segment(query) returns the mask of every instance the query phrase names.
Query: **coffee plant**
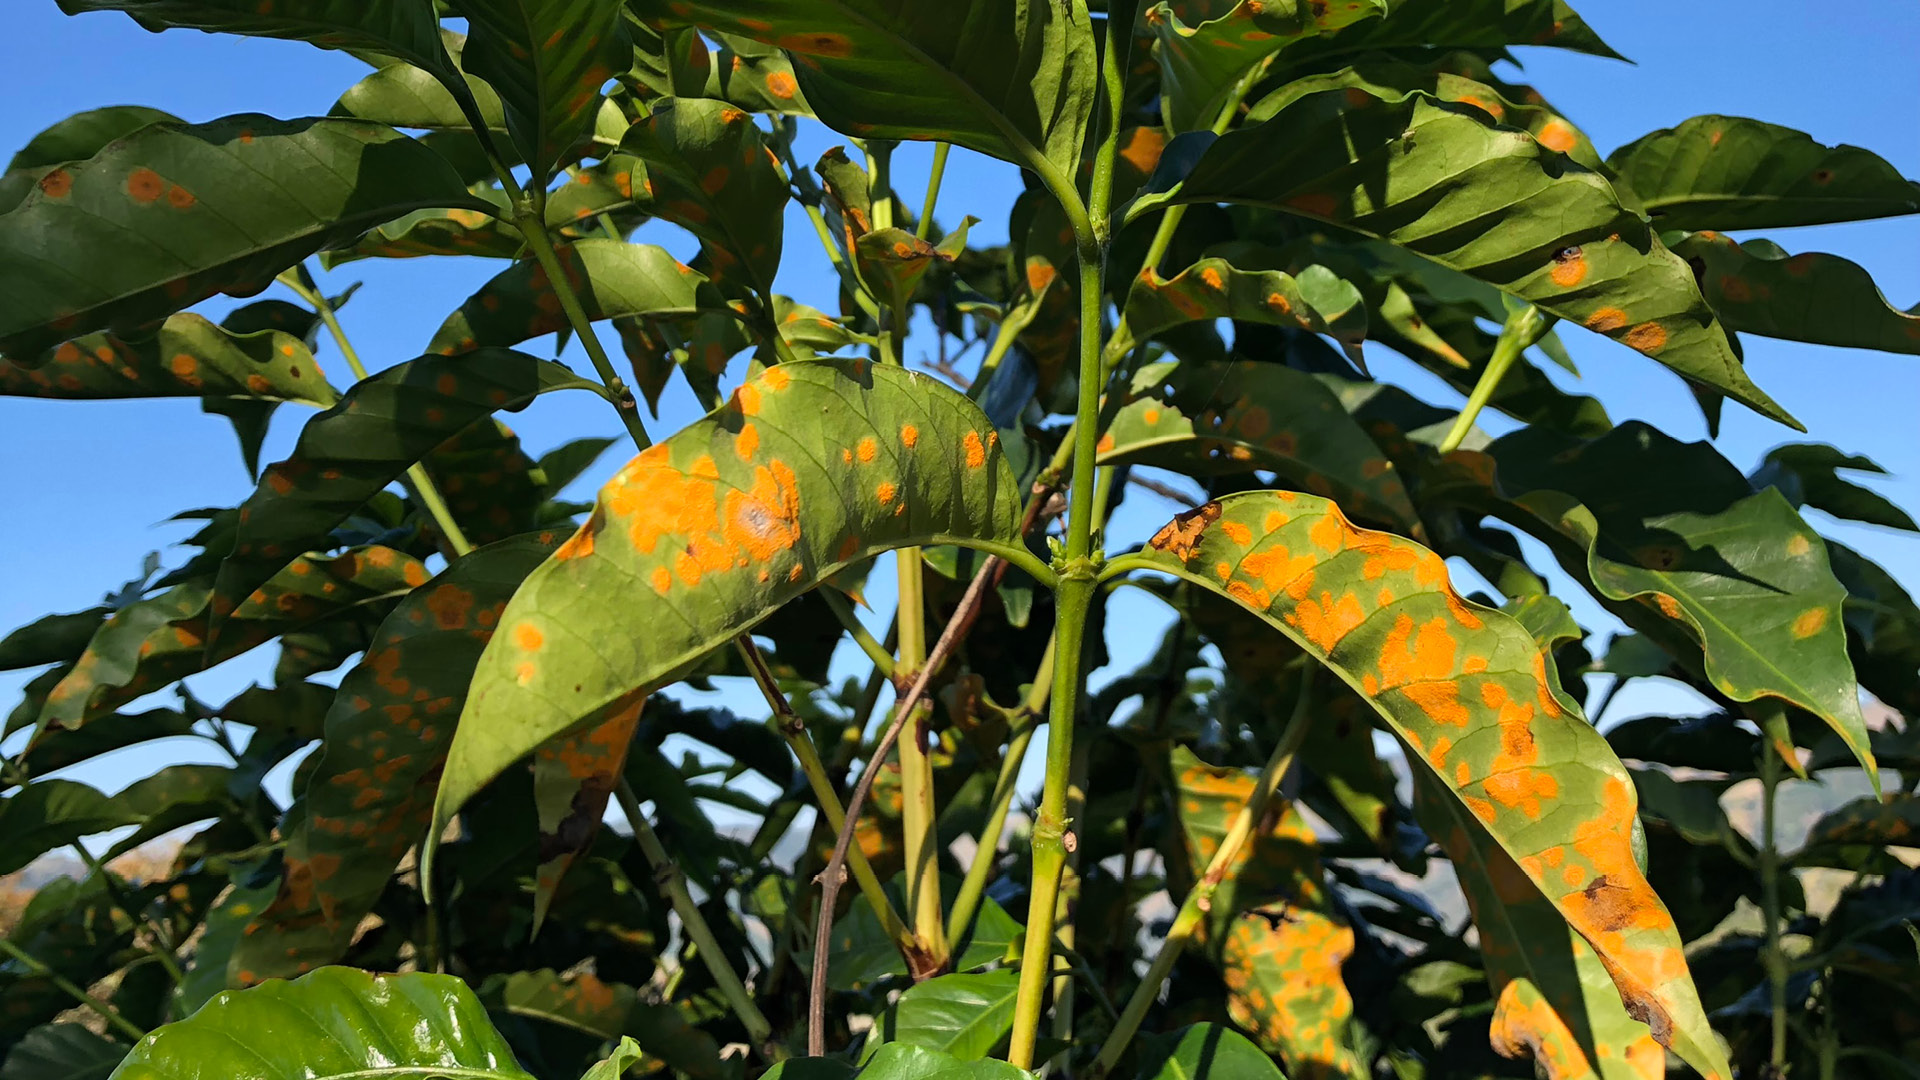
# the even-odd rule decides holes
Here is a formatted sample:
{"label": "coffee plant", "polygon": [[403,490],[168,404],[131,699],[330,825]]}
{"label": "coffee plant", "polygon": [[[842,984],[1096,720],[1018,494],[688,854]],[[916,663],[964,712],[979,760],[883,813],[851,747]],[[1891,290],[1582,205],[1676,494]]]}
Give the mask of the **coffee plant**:
{"label": "coffee plant", "polygon": [[[0,640],[0,669],[36,671],[6,723],[0,873],[76,849],[88,871],[39,888],[0,939],[0,1078],[666,1076],[704,1080],[968,1077],[1355,1078],[1920,1076],[1920,876],[1900,854],[1920,826],[1920,609],[1890,573],[1811,528],[1800,509],[1912,531],[1908,514],[1841,474],[1877,467],[1823,443],[1785,442],[1752,471],[1561,387],[1562,335],[1611,338],[1607,363],[1663,365],[1683,378],[1714,428],[1726,401],[1801,429],[1744,368],[1738,335],[1920,354],[1920,314],[1894,309],[1853,262],[1725,234],[1920,213],[1920,188],[1875,154],[1748,118],[1702,115],[1601,156],[1577,124],[1496,66],[1517,45],[1614,54],[1561,0],[57,0],[66,13],[118,12],[145,27],[298,39],[369,63],[326,117],[238,115],[196,124],[135,106],[76,114],[21,148],[0,180],[0,394],[54,399],[189,398],[231,421],[258,486],[240,505],[195,511],[189,555],[85,611],[47,615]],[[431,256],[489,259],[498,271],[403,363],[367,366],[341,319],[343,264]],[[562,391],[603,398],[637,453],[586,506],[560,497],[612,441],[585,437],[532,455],[498,416]],[[941,178],[953,146],[1006,164],[1025,181],[1001,246],[979,246]],[[186,733],[219,743],[231,764],[168,766],[112,796],[58,773],[112,751]],[[1150,593],[1174,621],[1145,664],[1090,688],[1118,589]],[[1715,711],[1600,726],[1586,675],[1677,680]],[[1782,785],[1854,768],[1873,783],[1790,850],[1775,835]],[[821,311],[773,291],[785,247],[820,244],[837,276],[838,307]],[[273,645],[270,681],[215,705],[180,685],[214,664]],[[1469,396],[1456,411],[1369,374],[1387,349]],[[1128,534],[1117,505],[1202,491],[1156,533]],[[709,412],[676,433],[650,430],[650,409],[680,380]],[[258,467],[265,427],[283,404],[309,410],[290,456]],[[1582,590],[1629,632],[1592,638],[1554,591]],[[692,699],[717,678],[758,689],[765,719]],[[1761,790],[1758,841],[1733,826],[1721,796],[1748,780]],[[191,825],[169,863],[134,874],[116,856]],[[933,153],[925,195],[894,189],[893,160]],[[262,777],[314,745],[282,810]],[[1806,868],[1840,872],[1838,900],[1809,900]],[[809,161],[795,147],[818,124],[844,143]],[[891,619],[861,615],[876,566]],[[657,241],[690,233],[700,255],[683,264]]]}

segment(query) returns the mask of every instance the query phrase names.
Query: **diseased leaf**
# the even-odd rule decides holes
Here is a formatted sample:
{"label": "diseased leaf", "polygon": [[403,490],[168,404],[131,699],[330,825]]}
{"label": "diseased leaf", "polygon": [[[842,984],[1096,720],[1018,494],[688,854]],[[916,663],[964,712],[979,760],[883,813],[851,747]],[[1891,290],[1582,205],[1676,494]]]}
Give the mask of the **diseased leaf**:
{"label": "diseased leaf", "polygon": [[1384,100],[1359,88],[1313,95],[1281,110],[1271,120],[1215,139],[1170,189],[1134,201],[1128,220],[1170,203],[1240,202],[1329,222],[1397,244],[1653,357],[1686,377],[1792,426],[1792,418],[1752,383],[1684,261],[1668,251],[1599,174],[1581,168],[1522,133],[1490,126],[1484,111],[1415,92]]}
{"label": "diseased leaf", "polygon": [[[561,264],[590,319],[621,319],[644,316],[668,319],[688,318],[704,310],[733,313],[703,275],[677,260],[663,248],[604,239],[584,239],[560,248]],[[485,347],[508,346],[567,328],[567,320],[545,271],[531,260],[518,263],[490,280],[439,328],[426,351],[451,356]]]}
{"label": "diseased leaf", "polygon": [[561,539],[557,532],[519,537],[478,549],[453,562],[432,581],[408,594],[382,623],[364,659],[344,678],[327,714],[321,745],[287,826],[286,868],[273,903],[258,914],[234,953],[231,969],[242,983],[303,972],[338,959],[388,883],[403,853],[421,840],[430,807],[431,779],[444,762],[472,670],[509,596]]}
{"label": "diseased leaf", "polygon": [[305,41],[320,47],[367,51],[435,70],[447,63],[438,20],[432,6],[414,0],[241,0],[60,0],[61,9],[70,15],[88,11],[123,11],[150,32],[178,28]]}
{"label": "diseased leaf", "polygon": [[1786,127],[1738,117],[1707,114],[1652,133],[1612,153],[1607,163],[1660,229],[1731,230],[1783,227],[1868,219],[1920,212],[1920,185],[1903,177],[1889,163],[1868,151],[1853,146],[1825,147],[1807,135]]}
{"label": "diseased leaf", "polygon": [[939,139],[1070,181],[1079,166],[1096,90],[1096,47],[1085,3],[929,4],[914,0],[715,0],[683,12],[667,0],[639,0],[633,6],[644,17],[699,26],[777,46],[788,54],[806,100],[823,121],[840,132],[863,139]]}
{"label": "diseased leaf", "polygon": [[[1324,662],[1363,695],[1431,773],[1509,855],[1603,959],[1631,1014],[1645,1018],[1657,1038],[1713,1080],[1730,1076],[1690,980],[1674,924],[1635,862],[1630,839],[1636,804],[1630,777],[1556,683],[1545,654],[1521,625],[1501,613],[1469,604],[1454,594],[1442,559],[1408,540],[1353,528],[1325,499],[1286,492],[1256,492],[1227,497],[1177,518],[1152,538],[1144,561],[1236,600]],[[1546,866],[1549,851],[1561,865]]]}
{"label": "diseased leaf", "polygon": [[1214,364],[1163,362],[1143,366],[1134,377],[1128,395],[1097,445],[1102,463],[1137,463],[1175,468],[1194,476],[1273,469],[1287,482],[1342,503],[1360,517],[1421,535],[1422,525],[1396,469],[1316,377],[1278,364],[1243,361]]}
{"label": "diseased leaf", "polygon": [[70,780],[50,779],[28,784],[0,801],[0,874],[14,874],[45,853],[77,842],[81,838],[129,824],[138,819],[120,800],[105,795],[89,785]]}
{"label": "diseased leaf", "polygon": [[[408,63],[397,63],[381,67],[349,88],[330,109],[330,115],[357,118],[397,128],[470,133],[470,121],[460,102],[435,73]],[[463,79],[473,104],[489,132],[505,133],[506,121],[500,98],[488,84],[469,75]]]}
{"label": "diseased leaf", "polygon": [[1818,253],[1791,255],[1770,240],[1754,239],[1741,243],[1719,233],[1703,232],[1680,236],[1672,245],[1674,252],[1692,263],[1707,299],[1723,323],[1732,330],[1780,339],[1915,355],[1920,353],[1920,310],[1901,311],[1887,301],[1865,269],[1842,257]]}
{"label": "diseased leaf", "polygon": [[716,279],[737,280],[749,291],[768,295],[780,262],[788,185],[759,128],[740,110],[722,102],[700,99],[676,99],[658,104],[648,118],[634,125],[621,142],[621,151],[645,163],[644,206],[655,215],[686,228],[701,240]]}
{"label": "diseased leaf", "polygon": [[[498,418],[479,421],[436,448],[422,463],[444,500],[448,511],[471,543],[480,546],[533,530],[541,524],[540,517],[545,500],[545,481],[532,459],[522,450],[519,437]],[[430,520],[422,524],[423,529],[438,537],[440,527]]]}
{"label": "diseased leaf", "polygon": [[105,146],[150,124],[163,121],[180,122],[178,118],[166,112],[141,106],[112,106],[78,113],[55,124],[37,135],[13,155],[0,179],[0,213],[10,210],[19,204],[47,171],[62,163],[87,159]]}
{"label": "diseased leaf", "polygon": [[0,217],[0,288],[10,299],[0,318],[0,350],[17,363],[35,365],[47,349],[75,336],[106,328],[131,337],[150,324],[220,292],[246,296],[265,288],[276,274],[323,247],[418,208],[483,208],[444,160],[423,145],[385,127],[343,119],[282,120],[241,114],[201,125],[151,124],[109,145],[85,162],[51,169],[21,205]]}
{"label": "diseased leaf", "polygon": [[327,968],[291,982],[278,981],[218,995],[194,1015],[156,1031],[134,1048],[115,1075],[125,1080],[191,1080],[211,1074],[227,1076],[301,1076],[309,1079],[492,1075],[510,1080],[529,1080],[471,990],[457,977],[429,974],[376,975],[350,968]]}
{"label": "diseased leaf", "polygon": [[631,1037],[643,1051],[694,1080],[722,1080],[730,1075],[721,1060],[719,1044],[705,1032],[692,1026],[675,1005],[645,1001],[633,987],[603,981],[590,973],[561,975],[549,969],[493,977],[482,987],[481,996],[493,1010],[514,1016],[537,1020],[604,1039]]}
{"label": "diseased leaf", "polygon": [[1888,846],[1920,847],[1920,797],[1899,792],[1885,801],[1870,797],[1855,799],[1827,813],[1815,822],[1804,844],[1800,862],[1827,866],[1823,860],[1809,856],[1828,853],[1828,849],[1844,847],[1881,848]]}
{"label": "diseased leaf", "polygon": [[468,20],[470,34],[461,58],[468,71],[491,84],[504,108],[506,125],[533,174],[532,185],[542,189],[564,152],[592,122],[601,89],[631,57],[631,45],[625,37],[619,0],[454,0],[451,6]]}
{"label": "diseased leaf", "polygon": [[0,1080],[106,1080],[129,1052],[128,1046],[97,1034],[78,1022],[58,1022],[31,1029],[7,1054],[4,1066],[0,1066]]}
{"label": "diseased leaf", "polygon": [[490,189],[480,189],[474,197],[496,205],[494,214],[471,209],[422,209],[383,224],[346,245],[322,250],[319,263],[327,270],[368,258],[410,258],[439,255],[488,257],[510,259],[520,255],[525,240],[517,231],[494,215],[508,212],[505,197]]}
{"label": "diseased leaf", "polygon": [[77,399],[105,399],[157,397],[223,397],[265,401],[290,401],[326,407],[338,398],[303,340],[274,330],[237,337],[196,314],[184,313],[169,317],[155,336],[126,342],[110,333],[91,334],[59,346],[48,360],[31,368],[0,359],[0,395]]}
{"label": "diseased leaf", "polygon": [[237,599],[277,572],[295,552],[323,542],[331,531],[441,442],[497,410],[522,408],[541,392],[593,385],[561,365],[501,349],[484,349],[458,357],[424,356],[377,373],[348,390],[338,404],[308,421],[290,457],[267,468],[258,487],[241,508],[231,553],[220,566],[212,608],[214,644]]}
{"label": "diseased leaf", "polygon": [[[588,523],[520,589],[502,622],[508,633],[484,657],[441,786],[436,821],[443,822],[480,786],[543,742],[596,721],[622,703],[671,681],[711,650],[748,629],[837,569],[877,551],[903,546],[1006,541],[1016,535],[1020,493],[990,423],[963,396],[903,370],[859,361],[814,361],[773,366],[735,391],[727,406],[634,459],[605,487]],[[595,644],[608,634],[630,646],[608,653]],[[623,633],[622,626],[646,626],[645,634]]]}
{"label": "diseased leaf", "polygon": [[12,670],[73,661],[79,657],[103,620],[112,613],[112,608],[102,606],[78,612],[48,615],[13,630],[0,640],[0,670]]}
{"label": "diseased leaf", "polygon": [[1143,12],[1142,19],[1155,41],[1155,57],[1160,65],[1161,109],[1170,133],[1209,129],[1214,124],[1232,86],[1250,69],[1298,40],[1334,32],[1388,12],[1386,0],[1335,5],[1291,2],[1269,4],[1254,0],[1210,0],[1200,5],[1157,3]]}
{"label": "diseased leaf", "polygon": [[534,754],[535,807],[539,817],[539,865],[533,902],[532,933],[537,935],[561,881],[575,860],[588,849],[600,826],[610,796],[619,781],[644,702],[641,698],[590,730],[542,745]]}
{"label": "diseased leaf", "polygon": [[1205,258],[1168,280],[1146,268],[1131,287],[1124,308],[1128,329],[1137,340],[1145,341],[1168,329],[1191,322],[1225,318],[1302,329],[1335,337],[1354,361],[1359,362],[1360,344],[1367,334],[1367,311],[1359,292],[1324,266],[1310,266],[1295,275],[1274,270],[1242,269],[1221,258]]}
{"label": "diseased leaf", "polygon": [[1489,51],[1517,45],[1550,46],[1607,58],[1620,58],[1564,0],[1397,0],[1385,19],[1361,23],[1335,36],[1297,44],[1292,52],[1307,63],[1327,55],[1432,47]]}
{"label": "diseased leaf", "polygon": [[1615,613],[1683,662],[1697,664],[1715,687],[1736,701],[1782,700],[1819,715],[1874,770],[1841,616],[1845,592],[1829,568],[1824,545],[1776,489],[1758,492],[1707,443],[1683,444],[1636,421],[1596,440],[1578,441],[1534,427],[1500,439],[1483,454],[1463,450],[1449,457],[1450,471],[1483,496],[1467,498],[1548,544],[1565,569],[1593,588]]}

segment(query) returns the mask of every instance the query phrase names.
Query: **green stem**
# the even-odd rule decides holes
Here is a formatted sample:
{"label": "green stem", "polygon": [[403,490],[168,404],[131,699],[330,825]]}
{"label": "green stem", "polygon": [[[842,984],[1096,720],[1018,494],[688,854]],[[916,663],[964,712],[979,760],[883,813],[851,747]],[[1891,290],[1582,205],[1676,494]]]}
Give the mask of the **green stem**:
{"label": "green stem", "polygon": [[709,926],[692,899],[682,873],[669,856],[648,822],[630,785],[623,777],[616,788],[616,797],[631,826],[636,841],[655,872],[660,889],[669,900],[688,938],[697,949],[721,993],[745,1028],[756,1051],[771,1061],[775,1056],[770,1043],[773,1028],[755,1003],[738,976],[727,963]]}
{"label": "green stem", "polygon": [[1197,930],[1221,883],[1229,877],[1242,849],[1265,814],[1307,731],[1314,667],[1302,667],[1300,694],[1286,727],[1257,780],[1251,797],[1237,814],[1203,873],[1185,898],[1167,936],[1142,982],[1136,989],[1099,1052],[1090,1074],[1097,1080],[1110,1074],[1154,1001],[1182,951]]}
{"label": "green stem", "polygon": [[99,1014],[106,1022],[137,1042],[145,1037],[147,1032],[118,1012],[108,1003],[81,988],[24,950],[4,935],[0,935],[0,949],[31,972],[44,978],[85,1007]]}
{"label": "green stem", "polygon": [[833,587],[829,586],[817,590],[818,594],[852,638],[856,644],[884,677],[893,678],[895,668],[892,655],[880,641],[876,639],[860,620],[846,597]]}
{"label": "green stem", "polygon": [[992,376],[1018,337],[1036,316],[1039,306],[1036,297],[1029,298],[1008,308],[997,329],[994,338],[968,390],[968,394],[977,401],[983,400],[992,381]]}
{"label": "green stem", "polygon": [[1492,354],[1452,427],[1440,445],[1439,453],[1446,454],[1458,449],[1470,432],[1479,414],[1490,401],[1514,363],[1551,325],[1554,319],[1529,303],[1510,313],[1503,327]]}
{"label": "green stem", "polygon": [[878,325],[880,310],[879,305],[843,255],[818,205],[809,203],[803,204],[822,246],[839,276],[846,291],[867,316]]}
{"label": "green stem", "polygon": [[[1068,849],[1056,903],[1056,944],[1060,952],[1069,957],[1076,954],[1077,942],[1075,912],[1080,894],[1081,880],[1077,845]],[[1056,975],[1052,989],[1054,1008],[1050,1036],[1066,1045],[1048,1064],[1048,1072],[1064,1067],[1072,1043],[1075,981],[1069,971]],[[1090,765],[1088,740],[1082,737],[1074,749],[1070,771],[1067,808],[1070,821],[1076,819],[1083,813]]]}
{"label": "green stem", "polygon": [[878,230],[894,227],[894,208],[891,185],[891,156],[895,143],[883,140],[873,140],[868,145],[868,160],[870,175],[869,192],[873,229]]}
{"label": "green stem", "polygon": [[1003,759],[990,802],[989,814],[977,837],[977,850],[955,898],[948,920],[947,928],[949,940],[959,940],[970,925],[997,861],[998,847],[1016,791],[1019,772],[1038,724],[1038,718],[1052,693],[1057,631],[1045,645],[1037,672],[1019,711],[1022,721],[1013,735]]}
{"label": "green stem", "polygon": [[1761,846],[1758,854],[1765,930],[1763,961],[1768,983],[1771,1027],[1770,1056],[1771,1076],[1783,1076],[1786,1064],[1787,1006],[1788,972],[1781,941],[1781,903],[1778,877],[1780,870],[1776,833],[1776,795],[1781,778],[1781,763],[1774,747],[1762,745],[1761,753],[1762,811]]}
{"label": "green stem", "polygon": [[99,875],[115,906],[132,924],[145,926],[153,936],[156,947],[151,954],[168,973],[176,988],[185,982],[185,974],[178,962],[171,934],[165,927],[163,921],[144,915],[124,889],[119,878],[78,841],[69,845],[91,874]]}
{"label": "green stem", "polygon": [[592,323],[561,263],[538,207],[523,209],[515,214],[515,223],[545,274],[575,335],[587,353],[601,381],[612,396],[622,422],[636,446],[643,450],[653,445],[639,417],[637,402],[631,390],[617,372],[592,327]]}
{"label": "green stem", "polygon": [[950,143],[938,142],[935,146],[928,187],[914,235],[919,239],[924,240],[928,237],[939,195],[950,149]]}
{"label": "green stem", "polygon": [[[313,307],[357,380],[365,380],[370,376],[327,298],[305,278],[304,267],[281,274],[277,280]],[[417,499],[432,519],[456,557],[471,551],[473,546],[457,523],[423,464],[416,462],[407,468],[406,475]]]}
{"label": "green stem", "polygon": [[[902,791],[902,823],[908,915],[916,937],[936,971],[948,955],[938,875],[936,821],[932,769],[923,738],[926,711],[922,709],[908,719],[898,743]],[[898,658],[893,679],[897,694],[918,677],[927,660],[923,561],[920,548],[906,548],[896,551],[898,591]]]}

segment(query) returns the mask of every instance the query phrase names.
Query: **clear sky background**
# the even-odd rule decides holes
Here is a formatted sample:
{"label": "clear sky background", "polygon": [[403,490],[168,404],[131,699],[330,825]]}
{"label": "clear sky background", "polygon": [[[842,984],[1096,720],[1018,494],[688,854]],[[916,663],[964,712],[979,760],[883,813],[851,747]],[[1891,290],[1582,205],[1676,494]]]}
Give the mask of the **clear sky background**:
{"label": "clear sky background", "polygon": [[[1704,112],[1748,116],[1804,130],[1826,144],[1851,143],[1876,151],[1909,177],[1920,177],[1920,7],[1909,0],[1866,0],[1818,11],[1790,0],[1586,0],[1579,11],[1631,64],[1542,49],[1519,49],[1525,70],[1507,76],[1533,83],[1604,151]],[[175,565],[189,525],[161,523],[185,508],[234,506],[252,490],[227,424],[190,400],[69,403],[0,398],[0,451],[10,463],[0,478],[0,632],[49,612],[85,609],[136,572],[148,551],[160,550]],[[152,36],[118,13],[65,17],[51,0],[13,0],[0,58],[10,93],[0,116],[0,153],[10,153],[47,126],[80,110],[116,104],[148,104],[197,122],[244,111],[287,117],[319,115],[369,69],[350,57],[297,43],[174,31]],[[1804,437],[1729,403],[1718,447],[1745,471],[1771,446],[1805,437],[1871,456],[1894,474],[1865,482],[1920,514],[1920,358],[1822,348],[1747,337],[1751,377],[1811,429]],[[341,317],[363,357],[377,369],[418,355],[445,316],[504,264],[490,259],[418,259],[353,263],[322,279],[328,292],[365,282]],[[1575,327],[1562,334],[1583,373],[1580,390],[1600,397],[1616,421],[1641,418],[1685,439],[1705,438],[1705,426],[1682,383],[1651,360]],[[1767,233],[1791,251],[1824,250],[1862,263],[1899,308],[1920,302],[1920,217]],[[1014,168],[956,151],[938,208],[943,224],[969,212],[984,220],[972,237],[983,245],[1005,241],[1005,215],[1020,187]],[[549,395],[508,420],[534,454],[582,434],[619,435],[619,425],[600,400],[578,393]],[[834,308],[833,275],[798,209],[791,213],[781,290],[821,308]],[[1912,589],[1920,590],[1920,537],[1834,522],[1810,512],[1814,525],[1882,562]],[[170,760],[223,760],[212,748],[178,742],[121,752],[76,774],[110,791]],[[1129,668],[1156,645],[1165,616],[1129,589],[1128,608],[1108,623],[1117,663]],[[1374,371],[1447,408],[1463,397],[1378,346],[1367,347]],[[1646,685],[1624,691],[1608,720],[1654,711],[1692,711],[1698,703],[1677,689]],[[191,682],[217,702],[265,674],[271,657],[240,658]],[[1137,542],[1177,507],[1138,494],[1116,524],[1117,539]],[[896,155],[896,188],[913,203],[923,189],[930,148],[909,144]],[[699,415],[689,393],[677,383],[648,427],[659,438]],[[262,460],[278,460],[290,449],[306,410],[289,405],[276,419]],[[637,236],[689,258],[695,247],[686,234],[654,222]],[[1586,626],[1605,632],[1618,626],[1595,606],[1559,586]],[[570,492],[585,497],[626,457],[616,450]],[[352,381],[329,341],[318,352],[336,386]],[[814,125],[802,155],[836,145],[838,138]],[[10,708],[23,676],[0,674],[0,707]],[[890,611],[890,589],[875,587],[869,595],[877,610]],[[563,359],[589,371],[577,345]],[[931,351],[929,340],[908,346],[910,357]],[[216,318],[232,300],[206,305]],[[1495,433],[1513,425],[1490,417]]]}

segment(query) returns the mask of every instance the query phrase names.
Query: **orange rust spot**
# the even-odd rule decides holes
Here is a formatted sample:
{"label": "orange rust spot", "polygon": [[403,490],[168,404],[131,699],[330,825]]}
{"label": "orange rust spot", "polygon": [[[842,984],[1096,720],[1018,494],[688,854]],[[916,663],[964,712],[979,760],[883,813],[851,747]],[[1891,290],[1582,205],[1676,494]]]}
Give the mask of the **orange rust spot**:
{"label": "orange rust spot", "polygon": [[1388,689],[1413,683],[1447,679],[1453,674],[1458,644],[1449,630],[1445,620],[1436,616],[1420,626],[1416,635],[1412,616],[1401,612],[1386,637],[1379,662],[1381,685]]}
{"label": "orange rust spot", "polygon": [[1637,325],[1627,332],[1623,339],[1626,344],[1639,351],[1646,352],[1657,351],[1665,345],[1668,339],[1667,331],[1656,322],[1648,321]]}
{"label": "orange rust spot", "polygon": [[516,683],[523,687],[530,685],[537,675],[536,665],[531,662],[524,662],[517,666],[515,675]]}
{"label": "orange rust spot", "polygon": [[418,562],[411,562],[403,568],[403,579],[410,587],[417,587],[425,583],[429,578],[429,574],[424,565]]}
{"label": "orange rust spot", "polygon": [[540,651],[544,644],[544,634],[536,627],[528,622],[522,622],[516,626],[513,632],[513,640],[516,647],[523,651],[530,652]]}
{"label": "orange rust spot", "polygon": [[1317,601],[1312,598],[1301,600],[1286,618],[1311,643],[1323,652],[1330,652],[1341,640],[1364,620],[1366,615],[1355,594],[1348,592],[1335,600],[1330,591],[1323,590]]}
{"label": "orange rust spot", "polygon": [[1563,121],[1556,119],[1544,124],[1535,138],[1542,145],[1551,150],[1562,153],[1568,153],[1578,145],[1578,136],[1574,129]]}
{"label": "orange rust spot", "polygon": [[1569,288],[1577,286],[1585,279],[1588,273],[1588,262],[1582,249],[1576,246],[1563,249],[1554,256],[1550,278],[1558,287]]}
{"label": "orange rust spot", "polygon": [[39,189],[49,198],[60,199],[66,198],[71,192],[73,184],[72,174],[64,168],[55,168],[43,175],[38,182]]}
{"label": "orange rust spot", "polygon": [[1470,719],[1468,709],[1460,702],[1458,685],[1451,681],[1442,681],[1413,684],[1400,688],[1400,693],[1410,701],[1435,723],[1451,726],[1467,727]]}
{"label": "orange rust spot", "polygon": [[1222,521],[1221,528],[1236,545],[1245,546],[1252,542],[1252,533],[1250,528],[1242,523],[1231,521]]}
{"label": "orange rust spot", "polygon": [[1615,307],[1604,307],[1595,311],[1583,323],[1588,329],[1601,333],[1610,333],[1627,325],[1628,317],[1624,311]]}
{"label": "orange rust spot", "polygon": [[1497,813],[1491,803],[1471,796],[1461,795],[1461,801],[1475,816],[1485,824],[1492,825],[1497,817]]}
{"label": "orange rust spot", "polygon": [[1799,557],[1808,554],[1811,550],[1811,544],[1808,538],[1803,534],[1797,534],[1790,538],[1787,544],[1787,552],[1790,556]]}
{"label": "orange rust spot", "polygon": [[1792,633],[1795,638],[1803,640],[1814,636],[1825,626],[1828,614],[1825,608],[1809,608],[1796,617],[1792,624]]}
{"label": "orange rust spot", "polygon": [[1317,547],[1330,554],[1336,554],[1344,549],[1348,535],[1352,530],[1336,508],[1330,507],[1328,512],[1308,530],[1308,538]]}
{"label": "orange rust spot", "polygon": [[977,432],[969,430],[963,439],[963,446],[966,466],[970,469],[976,469],[982,467],[986,461],[985,449],[980,436]]}
{"label": "orange rust spot", "polygon": [[744,383],[734,391],[732,397],[732,403],[744,416],[753,416],[758,414],[761,404],[761,396],[758,389],[751,383]]}
{"label": "orange rust spot", "polygon": [[730,179],[730,171],[725,165],[717,165],[703,175],[699,183],[702,190],[711,195],[719,195]]}
{"label": "orange rust spot", "polygon": [[844,34],[824,31],[784,34],[774,42],[780,48],[797,53],[833,57],[848,57],[854,52],[851,40]]}
{"label": "orange rust spot", "polygon": [[1057,271],[1052,265],[1036,260],[1029,260],[1026,267],[1026,278],[1030,291],[1037,294],[1045,290],[1053,281],[1057,275]]}
{"label": "orange rust spot", "polygon": [[1301,193],[1285,200],[1285,205],[1307,215],[1327,219],[1333,218],[1338,214],[1339,203],[1334,195],[1326,193]]}
{"label": "orange rust spot", "polygon": [[455,629],[466,625],[471,614],[475,597],[472,592],[457,585],[449,583],[440,586],[427,595],[426,606],[440,629]]}
{"label": "orange rust spot", "polygon": [[1151,174],[1157,166],[1167,141],[1164,132],[1157,128],[1143,126],[1132,129],[1126,137],[1126,142],[1119,152],[1120,157],[1142,176]]}
{"label": "orange rust spot", "polygon": [[877,486],[875,490],[876,497],[881,505],[890,505],[896,493],[896,487],[892,482],[882,481]]}
{"label": "orange rust spot", "polygon": [[165,189],[165,183],[158,174],[149,168],[142,167],[132,170],[126,181],[126,192],[136,202],[149,205],[159,199]]}
{"label": "orange rust spot", "polygon": [[919,435],[917,427],[911,424],[901,426],[900,433],[900,440],[904,448],[910,450],[914,448],[917,443]]}
{"label": "orange rust spot", "polygon": [[1224,280],[1217,268],[1207,267],[1201,271],[1201,279],[1207,286],[1217,291],[1224,289]]}
{"label": "orange rust spot", "polygon": [[196,358],[188,354],[183,353],[174,355],[170,362],[170,369],[175,376],[183,380],[192,378],[196,375],[198,368],[198,362]]}
{"label": "orange rust spot", "polygon": [[765,369],[757,381],[763,385],[769,392],[778,393],[785,390],[791,383],[791,374],[782,368],[776,366]]}
{"label": "orange rust spot", "polygon": [[783,100],[789,100],[793,98],[799,89],[794,75],[786,72],[773,72],[767,76],[766,81],[767,90],[773,97]]}
{"label": "orange rust spot", "polygon": [[197,200],[193,194],[184,188],[175,185],[169,188],[167,192],[167,200],[170,206],[179,210],[185,210],[194,206]]}
{"label": "orange rust spot", "polygon": [[1116,445],[1114,437],[1110,431],[1102,434],[1096,445],[1096,451],[1100,454],[1106,454],[1112,451]]}
{"label": "orange rust spot", "polygon": [[872,463],[877,457],[877,443],[873,437],[864,437],[856,444],[855,453],[859,461],[863,464]]}
{"label": "orange rust spot", "polygon": [[736,455],[743,460],[750,460],[759,447],[760,442],[756,426],[748,422],[734,439]]}

